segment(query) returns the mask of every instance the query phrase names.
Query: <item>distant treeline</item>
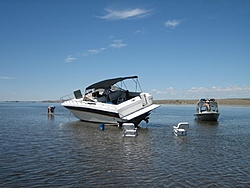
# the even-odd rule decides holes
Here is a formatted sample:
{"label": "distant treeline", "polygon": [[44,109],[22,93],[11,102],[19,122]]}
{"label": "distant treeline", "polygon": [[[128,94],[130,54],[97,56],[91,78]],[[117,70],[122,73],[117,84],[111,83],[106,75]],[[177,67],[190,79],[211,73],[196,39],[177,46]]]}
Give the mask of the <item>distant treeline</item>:
{"label": "distant treeline", "polygon": [[[250,105],[250,98],[238,98],[236,99],[216,99],[216,100],[219,104],[220,105]],[[190,100],[180,99],[178,100],[179,99],[175,100],[154,100],[154,103],[159,104],[181,104],[179,105],[184,104],[194,104],[194,105],[199,101],[197,100],[192,100],[194,99]]]}
{"label": "distant treeline", "polygon": [[[220,105],[250,105],[250,98],[233,98],[231,99],[216,99],[216,100],[219,104]],[[198,100],[190,99],[191,100],[185,99],[175,99],[177,100],[172,99],[170,100],[154,100],[153,102],[156,104],[177,104],[182,105],[189,104],[193,105],[191,104],[197,105],[195,104],[199,101]],[[58,100],[45,100],[41,101],[0,101],[3,102],[31,102],[35,103],[35,102],[52,103],[59,103],[62,101]]]}

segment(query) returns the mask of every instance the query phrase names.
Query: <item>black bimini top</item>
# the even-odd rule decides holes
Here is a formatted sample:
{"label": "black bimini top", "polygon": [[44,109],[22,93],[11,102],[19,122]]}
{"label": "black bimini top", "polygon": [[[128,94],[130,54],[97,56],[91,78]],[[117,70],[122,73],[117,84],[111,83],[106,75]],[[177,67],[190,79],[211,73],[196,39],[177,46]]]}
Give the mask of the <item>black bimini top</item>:
{"label": "black bimini top", "polygon": [[86,88],[86,90],[91,89],[104,89],[108,88],[108,87],[113,85],[117,83],[118,82],[120,82],[127,79],[131,79],[138,78],[138,76],[130,76],[128,77],[122,77],[110,79],[104,80],[91,85]]}

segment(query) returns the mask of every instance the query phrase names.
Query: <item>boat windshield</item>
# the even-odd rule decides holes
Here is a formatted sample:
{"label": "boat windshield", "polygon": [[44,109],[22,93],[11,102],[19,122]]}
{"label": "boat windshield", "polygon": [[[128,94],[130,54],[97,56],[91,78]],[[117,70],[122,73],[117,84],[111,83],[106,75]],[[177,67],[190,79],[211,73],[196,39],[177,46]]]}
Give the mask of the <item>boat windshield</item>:
{"label": "boat windshield", "polygon": [[199,105],[200,111],[214,111],[218,112],[218,107],[217,102],[208,102],[210,103],[204,102],[199,102],[198,107]]}

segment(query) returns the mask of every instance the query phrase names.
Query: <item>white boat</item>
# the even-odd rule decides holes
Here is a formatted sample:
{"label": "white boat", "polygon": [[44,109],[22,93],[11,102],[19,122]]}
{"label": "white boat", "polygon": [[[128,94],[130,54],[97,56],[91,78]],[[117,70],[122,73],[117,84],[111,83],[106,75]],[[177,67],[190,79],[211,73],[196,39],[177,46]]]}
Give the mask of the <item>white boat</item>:
{"label": "white boat", "polygon": [[[121,124],[126,122],[133,123],[137,126],[142,120],[148,121],[150,112],[161,105],[153,104],[153,97],[149,93],[143,92],[140,86],[137,76],[130,76],[128,77],[122,77],[109,79],[98,82],[91,85],[86,88],[84,96],[80,90],[74,91],[74,97],[70,97],[70,95],[65,96],[61,98],[62,104],[60,104],[69,110],[79,119],[83,121],[95,122],[99,123],[112,124]],[[134,91],[127,89],[127,85],[129,81],[132,82],[135,88]]]}
{"label": "white boat", "polygon": [[218,103],[214,100],[216,99],[199,99],[201,100],[197,102],[196,113],[194,114],[195,118],[195,119],[203,121],[217,121],[219,117],[220,113],[219,114]]}

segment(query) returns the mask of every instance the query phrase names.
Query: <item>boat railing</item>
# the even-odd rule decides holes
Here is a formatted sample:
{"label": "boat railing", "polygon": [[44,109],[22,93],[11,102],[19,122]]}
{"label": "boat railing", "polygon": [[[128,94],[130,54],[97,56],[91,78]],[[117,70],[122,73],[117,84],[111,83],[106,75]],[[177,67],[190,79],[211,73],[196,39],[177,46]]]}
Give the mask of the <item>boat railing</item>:
{"label": "boat railing", "polygon": [[60,99],[61,103],[69,100],[74,99],[74,95],[72,94],[67,94],[69,95],[62,96]]}

